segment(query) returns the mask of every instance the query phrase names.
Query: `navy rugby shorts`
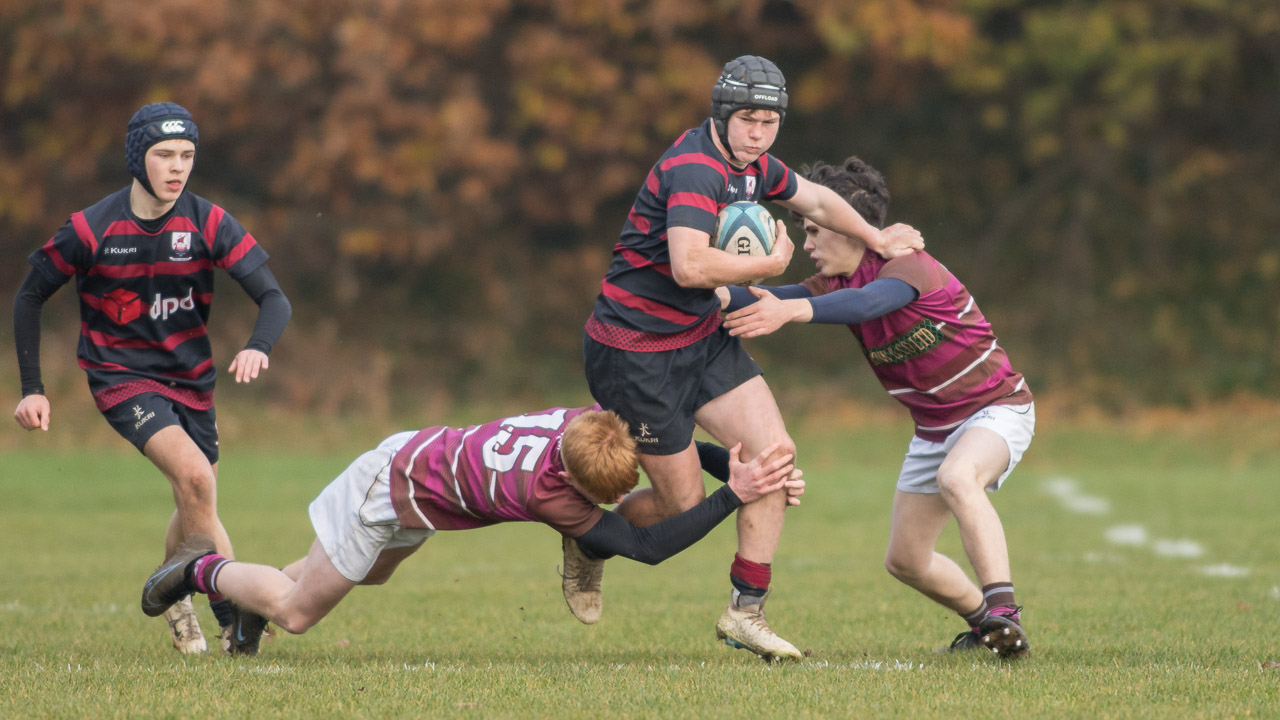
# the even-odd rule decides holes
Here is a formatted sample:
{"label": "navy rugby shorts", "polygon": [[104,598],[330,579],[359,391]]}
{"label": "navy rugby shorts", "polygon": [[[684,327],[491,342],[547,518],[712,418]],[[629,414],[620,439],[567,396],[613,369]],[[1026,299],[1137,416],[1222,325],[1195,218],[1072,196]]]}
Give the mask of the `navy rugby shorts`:
{"label": "navy rugby shorts", "polygon": [[723,327],[690,345],[673,350],[650,352],[624,350],[602,344],[584,334],[584,361],[589,391],[602,408],[616,412],[627,422],[641,452],[652,455],[670,455],[686,450],[692,441],[695,424],[694,411],[763,372],[737,340]]}
{"label": "navy rugby shorts", "polygon": [[130,398],[102,412],[104,416],[114,429],[141,452],[152,436],[165,427],[176,425],[182,427],[212,464],[217,463],[219,455],[218,435],[215,410],[211,408],[206,411],[192,409],[166,396],[152,392],[145,392]]}

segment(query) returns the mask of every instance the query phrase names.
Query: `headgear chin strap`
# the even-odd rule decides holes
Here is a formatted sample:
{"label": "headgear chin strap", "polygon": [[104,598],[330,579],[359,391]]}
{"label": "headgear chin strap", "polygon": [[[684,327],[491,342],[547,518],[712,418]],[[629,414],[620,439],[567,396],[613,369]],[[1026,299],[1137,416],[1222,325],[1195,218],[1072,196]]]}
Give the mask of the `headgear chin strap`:
{"label": "headgear chin strap", "polygon": [[785,118],[788,101],[785,79],[779,68],[771,61],[760,56],[747,55],[738,57],[726,64],[712,91],[711,117],[718,135],[731,159],[736,159],[727,136],[727,122],[735,111],[746,108],[773,110],[779,113],[780,121]]}
{"label": "headgear chin strap", "polygon": [[128,123],[125,146],[127,168],[132,176],[139,181],[147,192],[155,196],[146,172],[145,157],[148,148],[160,142],[173,139],[185,139],[191,141],[198,149],[198,129],[191,114],[182,106],[168,102],[147,104],[138,110]]}

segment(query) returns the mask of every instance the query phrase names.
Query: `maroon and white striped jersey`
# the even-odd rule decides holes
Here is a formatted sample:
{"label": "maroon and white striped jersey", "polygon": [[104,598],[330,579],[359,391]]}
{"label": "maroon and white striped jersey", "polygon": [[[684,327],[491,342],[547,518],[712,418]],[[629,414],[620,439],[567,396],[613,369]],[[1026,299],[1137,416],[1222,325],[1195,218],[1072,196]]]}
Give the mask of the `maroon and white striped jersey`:
{"label": "maroon and white striped jersey", "polygon": [[1033,398],[1022,375],[1014,371],[1005,352],[968,290],[940,263],[924,251],[887,261],[873,252],[865,252],[860,266],[850,276],[826,277],[817,274],[801,283],[815,296],[846,288],[860,288],[879,278],[897,278],[918,290],[918,298],[904,307],[868,321],[849,325],[883,387],[909,410],[916,425],[916,436],[940,443],[966,419],[987,405],[1031,403]]}
{"label": "maroon and white striped jersey", "polygon": [[599,406],[572,409],[554,408],[464,428],[432,427],[421,430],[396,453],[392,461],[390,482],[393,504],[402,527],[420,529],[461,530],[514,521],[544,522],[568,537],[578,537],[598,523],[604,511],[557,474],[564,469],[559,453],[561,437],[570,420],[587,410],[599,410]]}

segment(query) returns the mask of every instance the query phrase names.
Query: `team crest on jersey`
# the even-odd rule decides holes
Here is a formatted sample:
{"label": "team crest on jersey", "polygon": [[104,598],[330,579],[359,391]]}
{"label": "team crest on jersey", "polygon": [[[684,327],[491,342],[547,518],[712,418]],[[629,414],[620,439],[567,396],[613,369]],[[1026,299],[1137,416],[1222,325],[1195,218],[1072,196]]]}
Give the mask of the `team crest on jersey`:
{"label": "team crest on jersey", "polygon": [[745,178],[745,193],[747,197],[752,197],[754,193],[756,183],[756,179],[754,175],[747,175]]}
{"label": "team crest on jersey", "polygon": [[192,233],[189,231],[174,231],[171,235],[171,247],[174,255],[170,257],[170,261],[186,261],[191,259],[190,255],[192,243]]}

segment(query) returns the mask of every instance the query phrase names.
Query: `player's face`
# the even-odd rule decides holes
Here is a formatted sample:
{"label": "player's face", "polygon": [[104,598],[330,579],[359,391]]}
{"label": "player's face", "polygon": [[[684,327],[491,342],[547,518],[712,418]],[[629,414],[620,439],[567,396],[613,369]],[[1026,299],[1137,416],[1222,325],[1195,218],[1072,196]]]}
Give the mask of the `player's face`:
{"label": "player's face", "polygon": [[161,202],[170,203],[176,201],[183,191],[188,180],[194,162],[195,146],[189,139],[174,139],[160,142],[148,148],[145,160],[147,175],[155,195]]}
{"label": "player's face", "polygon": [[804,249],[815,263],[820,274],[829,277],[852,274],[858,267],[865,251],[865,245],[860,241],[819,226],[806,218],[803,224],[805,235]]}
{"label": "player's face", "polygon": [[744,109],[732,113],[727,125],[727,137],[735,158],[734,164],[741,167],[754,161],[769,150],[776,139],[780,124],[780,114],[774,110]]}

